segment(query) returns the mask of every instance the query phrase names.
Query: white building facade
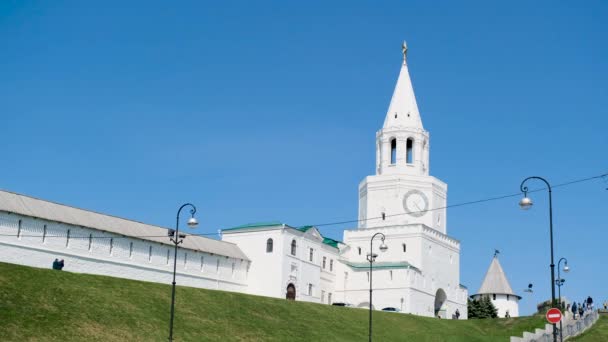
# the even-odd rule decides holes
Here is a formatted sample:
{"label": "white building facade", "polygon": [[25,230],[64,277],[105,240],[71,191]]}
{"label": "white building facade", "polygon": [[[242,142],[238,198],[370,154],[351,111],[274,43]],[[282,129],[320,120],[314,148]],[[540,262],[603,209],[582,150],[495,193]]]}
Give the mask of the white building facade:
{"label": "white building facade", "polygon": [[[467,318],[467,289],[460,284],[460,242],[447,235],[447,184],[429,174],[430,136],[423,126],[410,79],[404,43],[401,69],[383,126],[376,134],[376,173],[363,179],[359,186],[359,223],[358,228],[344,231],[343,242],[324,237],[315,226],[294,227],[278,222],[245,225],[223,230],[221,241],[188,234],[180,246],[177,261],[177,281],[179,285],[215,289],[328,304],[339,302],[361,307],[369,306],[370,278],[373,278],[373,305],[374,309],[393,308],[403,312],[426,316],[452,317],[458,309],[461,318]],[[170,284],[172,275],[173,247],[164,228],[75,208],[0,190],[0,261],[49,268],[55,258],[65,259],[65,271],[105,275]],[[376,239],[374,248],[370,251],[370,239],[377,233],[383,233],[388,250],[382,254],[378,249],[381,241]],[[377,255],[370,275],[368,257],[369,253]]]}
{"label": "white building facade", "polygon": [[336,293],[340,300],[362,307],[369,306],[369,264],[366,257],[370,254],[370,240],[375,233],[383,233],[388,250],[383,253],[378,250],[381,240],[376,238],[374,248],[371,253],[378,255],[373,266],[373,306],[377,309],[389,307],[413,314],[449,318],[458,310],[462,318],[467,318],[467,289],[460,284],[460,242],[447,235],[446,214],[447,184],[429,175],[430,137],[422,124],[407,65],[407,48],[404,42],[401,69],[383,126],[376,134],[376,174],[365,178],[359,185],[359,225],[357,229],[344,231],[343,243],[348,246],[342,254],[340,274],[337,278]]}
{"label": "white building facade", "polygon": [[477,293],[470,297],[474,300],[480,300],[484,297],[488,297],[496,308],[498,312],[498,317],[519,317],[519,308],[518,304],[521,296],[515,294],[513,291],[496,254],[495,254],[482,283],[482,284]]}
{"label": "white building facade", "polygon": [[339,257],[338,241],[323,237],[315,227],[309,226],[297,228],[276,222],[266,223],[250,224],[228,229],[222,230],[222,240],[234,243],[252,260],[248,285],[248,293],[258,295],[312,302],[331,304],[334,298],[337,261]]}
{"label": "white building facade", "polygon": [[[174,259],[174,247],[167,236],[168,229],[63,205],[5,191],[0,191],[0,261],[42,268],[50,268],[55,259],[65,259],[65,271],[95,274],[170,284],[172,280]],[[248,271],[250,260],[235,244],[197,236],[187,235],[178,251],[176,280],[179,285],[239,292],[246,292]]]}

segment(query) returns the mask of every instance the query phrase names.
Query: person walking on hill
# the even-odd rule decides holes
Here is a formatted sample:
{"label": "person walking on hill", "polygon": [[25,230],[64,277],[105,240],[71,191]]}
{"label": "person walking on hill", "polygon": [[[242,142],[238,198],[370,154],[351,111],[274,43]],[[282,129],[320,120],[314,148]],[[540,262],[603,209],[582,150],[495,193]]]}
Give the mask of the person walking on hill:
{"label": "person walking on hill", "polygon": [[53,263],[52,265],[52,269],[55,270],[60,270],[59,265],[59,260],[56,258]]}
{"label": "person walking on hill", "polygon": [[581,304],[580,302],[578,305],[579,314],[579,318],[583,319],[582,318],[584,313],[584,308]]}
{"label": "person walking on hill", "polygon": [[604,310],[608,310],[608,301],[605,301],[603,304]]}
{"label": "person walking on hill", "polygon": [[455,311],[455,316],[457,320],[459,319],[460,315],[460,313],[458,309]]}
{"label": "person walking on hill", "polygon": [[576,321],[577,309],[577,304],[575,301],[572,305],[573,320],[574,318]]}
{"label": "person walking on hill", "polygon": [[589,296],[588,295],[587,302],[587,309],[591,311],[593,310],[593,299]]}
{"label": "person walking on hill", "polygon": [[63,259],[61,259],[58,263],[59,268],[57,269],[61,270],[63,269],[65,264]]}

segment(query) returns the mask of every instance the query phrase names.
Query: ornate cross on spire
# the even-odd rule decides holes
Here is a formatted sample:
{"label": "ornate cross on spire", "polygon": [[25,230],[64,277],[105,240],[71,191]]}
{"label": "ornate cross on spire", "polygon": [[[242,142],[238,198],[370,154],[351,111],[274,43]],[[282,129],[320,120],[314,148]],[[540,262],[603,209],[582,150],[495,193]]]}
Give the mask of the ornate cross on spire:
{"label": "ornate cross on spire", "polygon": [[408,47],[407,49],[407,45],[405,41],[403,41],[402,46],[403,59],[405,63]]}

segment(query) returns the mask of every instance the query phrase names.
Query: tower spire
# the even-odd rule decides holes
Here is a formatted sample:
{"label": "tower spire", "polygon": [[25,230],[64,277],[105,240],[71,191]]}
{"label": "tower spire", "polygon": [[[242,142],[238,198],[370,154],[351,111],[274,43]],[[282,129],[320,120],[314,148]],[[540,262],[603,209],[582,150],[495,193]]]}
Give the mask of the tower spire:
{"label": "tower spire", "polygon": [[407,56],[408,48],[405,40],[402,44],[403,61],[400,72],[384,123],[383,128],[396,127],[423,128],[409,73],[407,62]]}

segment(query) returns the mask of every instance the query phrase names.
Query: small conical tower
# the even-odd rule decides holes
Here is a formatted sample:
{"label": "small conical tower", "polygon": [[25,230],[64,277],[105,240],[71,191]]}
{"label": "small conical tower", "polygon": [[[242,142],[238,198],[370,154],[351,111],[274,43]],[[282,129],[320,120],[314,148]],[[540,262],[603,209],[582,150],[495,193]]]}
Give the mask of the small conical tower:
{"label": "small conical tower", "polygon": [[471,299],[478,300],[485,296],[490,298],[491,301],[498,310],[498,317],[505,317],[508,313],[510,317],[519,317],[518,306],[518,301],[522,298],[513,292],[513,291],[498,258],[499,251],[496,251],[480,288],[477,293],[471,296]]}

